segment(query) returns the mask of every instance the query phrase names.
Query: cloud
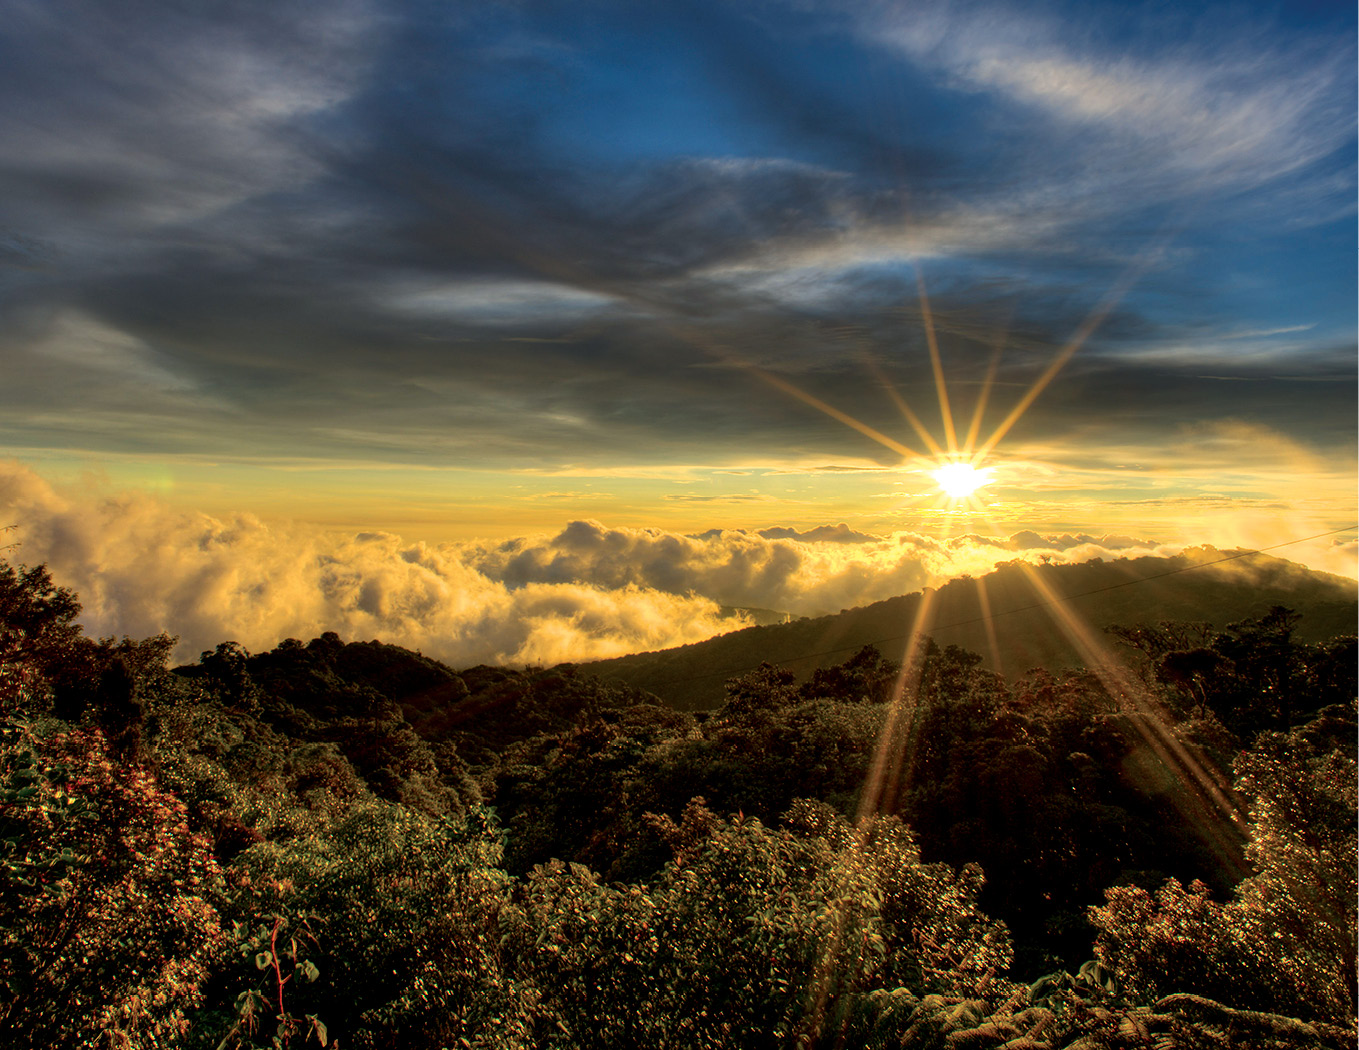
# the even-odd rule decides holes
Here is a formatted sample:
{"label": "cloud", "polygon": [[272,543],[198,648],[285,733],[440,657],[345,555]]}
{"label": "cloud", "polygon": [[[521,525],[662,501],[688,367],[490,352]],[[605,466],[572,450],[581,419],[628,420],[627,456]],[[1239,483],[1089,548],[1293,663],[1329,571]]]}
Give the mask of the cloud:
{"label": "cloud", "polygon": [[[91,635],[144,637],[164,630],[181,636],[177,659],[187,660],[229,638],[259,652],[288,637],[308,639],[330,629],[354,641],[372,638],[416,649],[456,666],[582,661],[691,643],[746,625],[742,618],[722,615],[722,606],[773,609],[797,615],[821,615],[941,584],[962,574],[980,576],[1013,559],[1073,563],[1102,558],[1178,553],[1179,548],[1128,535],[1020,531],[1006,538],[973,534],[941,539],[905,531],[875,537],[840,525],[798,530],[779,526],[758,532],[713,530],[694,536],[658,529],[611,528],[594,521],[574,521],[558,532],[503,541],[432,545],[380,531],[338,534],[295,523],[268,523],[248,514],[220,517],[176,510],[147,495],[102,492],[89,480],[78,490],[60,490],[18,463],[0,464],[0,522],[17,524],[15,562],[48,564],[57,582],[76,590],[84,607],[82,621]],[[1325,537],[1307,548],[1315,563],[1353,575],[1354,542]],[[1259,544],[1269,518],[1241,522],[1243,542]]]}
{"label": "cloud", "polygon": [[[161,456],[172,471],[229,461],[235,477],[282,462],[693,481],[650,497],[693,513],[685,529],[749,517],[772,499],[753,481],[742,494],[714,495],[704,471],[859,462],[897,469],[898,455],[750,374],[753,363],[875,429],[918,447],[883,385],[899,390],[942,442],[912,260],[922,259],[940,353],[961,422],[1001,345],[986,425],[999,421],[1172,210],[1192,203],[1182,239],[1139,280],[1010,437],[1082,457],[1111,444],[1157,446],[1185,419],[1251,418],[1328,458],[1353,447],[1353,328],[1333,293],[1353,256],[1349,228],[1318,243],[1275,235],[1352,201],[1352,157],[1333,148],[1353,133],[1352,34],[1327,37],[1147,8],[1134,15],[999,3],[736,4],[602,4],[589,19],[560,18],[552,5],[408,5],[377,0],[281,0],[222,5],[0,0],[0,292],[0,446],[87,457]],[[818,606],[811,586],[763,595],[827,609],[854,598],[850,570]]]}
{"label": "cloud", "polygon": [[683,494],[665,494],[660,498],[666,502],[696,504],[703,504],[707,503],[720,504],[765,503],[782,502],[778,498],[768,494],[738,494],[708,495],[685,493]]}
{"label": "cloud", "polygon": [[543,317],[575,319],[599,310],[612,302],[607,297],[544,281],[505,279],[466,279],[432,284],[427,279],[404,288],[399,286],[381,297],[378,304],[412,315],[437,319],[462,319],[477,325],[522,325]]}
{"label": "cloud", "polygon": [[713,600],[624,584],[606,589],[583,582],[535,582],[512,588],[481,573],[455,550],[407,543],[387,532],[337,536],[302,526],[265,523],[247,514],[223,518],[174,511],[155,499],[138,495],[63,495],[30,471],[11,463],[0,469],[0,516],[16,525],[20,549],[10,556],[29,564],[46,563],[59,583],[75,588],[85,609],[81,619],[91,634],[146,636],[166,629],[181,636],[176,658],[187,661],[224,640],[233,639],[255,651],[270,648],[286,637],[310,638],[330,629],[351,640],[374,638],[418,650],[460,666],[483,662],[514,664],[588,660],[697,641],[742,623],[722,616]]}
{"label": "cloud", "polygon": [[39,229],[43,241],[85,253],[115,246],[95,244],[100,235],[121,234],[120,257],[140,253],[126,238],[169,224],[206,217],[254,196],[299,186],[322,170],[297,133],[299,122],[334,106],[350,95],[366,74],[365,56],[378,26],[363,0],[328,3],[291,0],[259,7],[254,18],[135,2],[113,9],[83,0],[37,4],[5,3],[5,58],[0,67],[0,176],[6,188],[1,212],[12,229]]}
{"label": "cloud", "polygon": [[269,648],[285,637],[309,638],[331,629],[350,639],[380,638],[461,665],[483,662],[515,664],[578,661],[684,644],[740,627],[744,621],[721,616],[720,604],[817,615],[915,590],[965,571],[976,575],[1017,554],[1080,560],[1108,551],[1153,550],[1152,545],[1127,538],[1017,536],[1008,542],[970,536],[944,542],[905,532],[878,538],[833,525],[811,530],[769,529],[768,535],[720,530],[692,537],[662,530],[609,528],[592,521],[575,521],[556,534],[498,543],[427,545],[381,531],[339,535],[296,524],[270,524],[246,514],[223,518],[175,510],[145,494],[64,493],[25,467],[11,462],[0,468],[0,520],[19,525],[17,561],[48,564],[58,582],[78,591],[90,634],[145,636],[166,630],[181,636],[178,659],[188,659],[226,639],[256,650]]}
{"label": "cloud", "polygon": [[1157,543],[1125,536],[1062,535],[1045,537],[1028,531],[1007,539],[970,536],[941,540],[906,531],[876,537],[841,525],[799,530],[779,526],[755,532],[715,530],[688,536],[657,529],[610,528],[596,521],[576,521],[553,536],[524,537],[499,544],[464,546],[464,556],[483,574],[516,588],[535,583],[588,583],[608,589],[633,586],[677,594],[699,594],[729,606],[775,609],[797,615],[819,615],[915,591],[965,573],[979,575],[1016,556],[1075,562],[1106,554],[1148,553],[1162,549]]}
{"label": "cloud", "polygon": [[1127,28],[1114,45],[1098,39],[1082,14],[1001,3],[953,5],[876,6],[863,23],[872,40],[898,50],[916,62],[945,71],[959,89],[994,93],[1091,139],[1069,139],[1080,161],[1067,167],[1097,172],[1098,181],[1190,197],[1209,187],[1251,188],[1310,170],[1311,191],[1334,199],[1339,187],[1327,184],[1339,151],[1353,136],[1353,45],[1322,35],[1283,34],[1247,20],[1204,37],[1202,20],[1221,16],[1205,10],[1198,25],[1181,13],[1163,11]]}

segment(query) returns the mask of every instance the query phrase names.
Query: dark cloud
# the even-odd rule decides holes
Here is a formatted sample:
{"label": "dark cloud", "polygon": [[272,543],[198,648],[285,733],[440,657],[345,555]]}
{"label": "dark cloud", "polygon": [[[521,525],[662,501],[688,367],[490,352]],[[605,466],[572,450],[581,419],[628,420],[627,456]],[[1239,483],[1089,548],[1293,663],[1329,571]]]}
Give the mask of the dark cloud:
{"label": "dark cloud", "polygon": [[[965,413],[1000,342],[1004,347],[985,424],[993,427],[1146,248],[1173,227],[1175,250],[1146,268],[1015,434],[1050,442],[1093,425],[1126,434],[1163,432],[1182,418],[1246,417],[1323,445],[1353,431],[1353,357],[1328,313],[1307,299],[1304,335],[1222,343],[1244,302],[1233,271],[1213,279],[1195,261],[1249,235],[1231,223],[1232,201],[1304,178],[1314,205],[1323,176],[1345,181],[1335,162],[1335,46],[1309,74],[1282,61],[1317,49],[1309,37],[1251,54],[1232,36],[1232,76],[1192,49],[1156,65],[1134,39],[1121,66],[1105,50],[1079,55],[1055,30],[997,43],[979,19],[923,51],[933,6],[865,43],[861,20],[820,6],[593,5],[587,18],[573,7],[293,1],[216,9],[59,2],[0,4],[0,257],[6,260],[0,351],[9,373],[0,436],[7,446],[383,459],[403,463],[608,463],[620,453],[667,463],[821,455],[895,462],[898,456],[758,380],[744,365],[779,373],[875,428],[912,443],[883,378],[940,432],[912,259],[922,259],[946,370]],[[1214,125],[1203,153],[1179,97],[1231,118]],[[1043,86],[1042,61],[1090,85],[1083,101]],[[1003,44],[1016,60],[1003,70],[985,58]],[[1210,369],[1189,349],[1217,343]],[[1292,246],[1269,250],[1298,270]],[[1256,141],[1294,157],[1291,169]]]}

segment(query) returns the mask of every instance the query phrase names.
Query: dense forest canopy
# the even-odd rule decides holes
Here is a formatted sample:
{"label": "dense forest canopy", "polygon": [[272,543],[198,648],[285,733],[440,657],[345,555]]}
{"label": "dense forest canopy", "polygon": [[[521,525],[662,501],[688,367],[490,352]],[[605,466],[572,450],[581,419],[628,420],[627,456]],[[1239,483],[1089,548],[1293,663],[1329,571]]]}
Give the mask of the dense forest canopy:
{"label": "dense forest canopy", "polygon": [[969,650],[923,638],[903,666],[869,646],[801,678],[769,662],[728,678],[718,707],[688,712],[577,667],[455,669],[398,647],[325,635],[254,654],[226,641],[188,667],[168,667],[174,639],[88,639],[77,624],[79,602],[41,567],[0,566],[0,958],[0,1045],[132,1047],[628,1047],[1351,1047],[1355,1044],[1356,752],[1355,638],[1303,641],[1297,613],[1282,607],[1221,627],[1167,621],[1113,631],[1130,671],[1126,682],[1083,669],[1037,670],[1007,681]]}

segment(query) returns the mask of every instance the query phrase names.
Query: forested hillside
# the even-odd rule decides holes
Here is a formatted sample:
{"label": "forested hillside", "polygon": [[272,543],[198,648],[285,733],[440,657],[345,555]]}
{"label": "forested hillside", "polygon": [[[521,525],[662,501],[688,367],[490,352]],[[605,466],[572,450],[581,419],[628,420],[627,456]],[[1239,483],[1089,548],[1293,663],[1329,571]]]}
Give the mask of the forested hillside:
{"label": "forested hillside", "polygon": [[868,646],[804,677],[767,663],[728,678],[717,706],[694,713],[576,667],[454,669],[398,647],[325,635],[252,655],[228,640],[188,667],[167,667],[172,638],[89,640],[76,625],[79,602],[39,568],[0,567],[0,980],[0,1045],[220,1048],[322,1045],[353,1047],[833,1047],[984,1048],[1351,1047],[1355,1045],[1356,653],[1353,635],[1320,639],[1282,605],[1217,626],[1156,621],[1108,635],[1133,671],[1123,686],[1081,669],[1035,670],[1006,680],[965,647],[925,640],[905,668]]}
{"label": "forested hillside", "polygon": [[1262,616],[1277,604],[1299,612],[1298,636],[1311,642],[1354,631],[1359,590],[1354,582],[1264,554],[1200,547],[1171,558],[1147,557],[1065,565],[1010,562],[981,578],[961,577],[925,594],[905,595],[833,615],[753,627],[675,649],[630,655],[586,665],[591,672],[653,692],[675,705],[695,710],[721,703],[725,678],[766,661],[786,667],[803,679],[817,668],[837,665],[866,644],[901,651],[912,632],[929,633],[940,645],[953,644],[981,655],[983,665],[1013,680],[1038,667],[1052,671],[1083,666],[1088,662],[1072,637],[1066,614],[1096,628],[1176,621],[1204,623],[1216,628]]}

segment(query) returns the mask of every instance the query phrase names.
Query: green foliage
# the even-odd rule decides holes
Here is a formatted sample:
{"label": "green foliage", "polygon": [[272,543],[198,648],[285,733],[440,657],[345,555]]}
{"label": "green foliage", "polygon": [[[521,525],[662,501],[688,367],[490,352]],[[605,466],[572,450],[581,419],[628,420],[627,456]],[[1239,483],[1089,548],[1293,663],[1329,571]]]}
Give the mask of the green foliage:
{"label": "green foliage", "polygon": [[[233,723],[249,730],[250,743],[281,737],[284,742],[255,753],[248,747],[228,760],[235,764],[271,757],[274,763],[267,773],[291,777],[293,790],[308,797],[310,805],[323,805],[330,788],[341,798],[365,788],[383,798],[433,814],[457,814],[479,798],[451,744],[436,747],[419,735],[405,717],[405,702],[414,715],[428,706],[466,693],[465,687],[446,667],[401,649],[375,642],[344,644],[330,633],[306,646],[290,639],[271,652],[252,656],[233,642],[203,653],[197,666],[179,669],[220,706]],[[319,746],[306,755],[287,755],[300,741]]]}
{"label": "green foliage", "polygon": [[917,833],[927,856],[960,865],[973,860],[994,876],[981,899],[989,912],[1005,920],[1015,934],[1023,976],[1073,964],[1088,956],[1092,932],[1084,917],[1086,907],[1100,900],[1105,887],[1151,869],[1158,884],[1169,874],[1214,876],[1189,828],[1167,820],[1141,783],[1127,773],[1134,756],[1140,757],[1140,738],[1098,678],[1086,672],[1034,672],[1007,691],[987,675],[970,676],[954,665],[932,678],[936,686],[915,705],[903,768],[907,787],[900,812]]}
{"label": "green foliage", "polygon": [[281,1050],[291,1045],[295,1036],[305,1043],[313,1038],[322,1047],[339,1045],[330,1041],[328,1027],[313,1013],[298,1018],[291,1011],[284,995],[290,982],[312,983],[319,979],[320,971],[312,959],[318,942],[310,924],[313,917],[305,915],[290,917],[277,913],[253,927],[239,922],[232,925],[233,955],[239,956],[237,970],[245,973],[234,982],[247,985],[235,998],[236,1020],[215,1050],[251,1050],[262,1045]]}
{"label": "green foliage", "polygon": [[1351,636],[1313,644],[1299,640],[1300,614],[1277,604],[1262,615],[1241,620],[1214,631],[1208,624],[1161,623],[1158,627],[1112,627],[1107,630],[1141,655],[1148,676],[1166,688],[1181,713],[1189,713],[1196,705],[1210,711],[1245,741],[1261,730],[1286,731],[1328,705],[1348,703],[1356,694],[1355,639]]}
{"label": "green foliage", "polygon": [[258,711],[261,693],[249,671],[249,652],[237,642],[227,641],[219,644],[212,651],[204,651],[200,656],[198,675],[210,691],[229,707],[253,713]]}
{"label": "green foliage", "polygon": [[1241,791],[1254,799],[1251,812],[1251,840],[1246,853],[1256,872],[1239,887],[1240,914],[1236,920],[1247,928],[1247,936],[1259,945],[1279,983],[1294,994],[1307,995],[1316,1005],[1316,1017],[1335,1020],[1355,1015],[1356,934],[1359,858],[1356,847],[1356,785],[1359,781],[1351,731],[1349,748],[1326,749],[1308,741],[1306,733],[1266,734],[1237,763]]}
{"label": "green foliage", "polygon": [[818,699],[775,710],[753,711],[739,718],[713,717],[700,726],[688,716],[640,705],[558,737],[542,738],[540,749],[527,745],[508,753],[487,792],[512,830],[506,864],[516,874],[554,857],[588,864],[612,878],[640,878],[652,874],[665,860],[665,852],[642,816],[649,811],[677,816],[692,797],[702,794],[719,813],[740,811],[773,823],[797,797],[812,796],[831,801],[846,812],[854,807],[884,718],[881,706],[848,705]]}
{"label": "green foliage", "polygon": [[694,728],[690,717],[643,704],[623,711],[605,711],[611,722],[602,717],[561,736],[540,738],[540,747],[524,745],[511,749],[494,777],[493,792],[498,812],[513,826],[504,861],[509,872],[520,873],[555,856],[567,858],[615,875],[646,865],[659,841],[649,833],[642,816],[653,800],[646,766],[647,756],[662,743]]}
{"label": "green foliage", "polygon": [[218,886],[217,870],[203,840],[189,831],[183,804],[158,788],[148,771],[111,762],[98,732],[72,732],[43,737],[24,724],[9,724],[0,740],[0,765],[6,780],[0,815],[5,843],[5,863],[0,872],[0,980],[8,993],[0,1003],[0,1044],[71,1047],[103,1040],[107,1046],[172,1047],[187,1030],[186,1012],[200,1001],[209,961],[223,939],[218,916],[209,901]]}
{"label": "green foliage", "polygon": [[725,684],[726,700],[720,711],[720,716],[733,720],[745,718],[762,713],[776,711],[793,703],[797,698],[796,678],[792,672],[763,662],[758,668],[745,674],[728,680]]}
{"label": "green foliage", "polygon": [[1228,903],[1214,902],[1201,882],[1185,889],[1173,879],[1154,895],[1134,886],[1109,889],[1104,907],[1092,909],[1091,918],[1100,931],[1096,951],[1134,1000],[1144,1002],[1172,992],[1193,992],[1235,1007],[1290,1012],[1318,1021],[1352,1022],[1354,1015],[1356,896],[1356,763],[1352,752],[1320,749],[1308,743],[1305,732],[1266,734],[1237,762],[1241,790],[1253,797],[1248,854],[1256,872],[1241,883]]}
{"label": "green foliage", "polygon": [[890,701],[900,673],[900,664],[884,658],[878,649],[870,645],[862,648],[843,664],[815,670],[799,690],[806,699],[829,698],[844,703],[861,703],[881,704]]}
{"label": "green foliage", "polygon": [[141,698],[164,690],[170,682],[166,662],[177,641],[165,633],[143,640],[105,638],[95,642],[85,637],[76,619],[82,609],[74,592],[55,585],[46,567],[19,568],[0,562],[0,711],[34,717],[50,713],[74,722],[89,710],[104,731],[111,750],[131,757],[143,756],[144,715]]}
{"label": "green foliage", "polygon": [[[723,709],[690,717],[566,665],[550,669],[450,668],[392,646],[324,637],[254,655],[225,642],[192,667],[166,671],[173,638],[89,642],[73,623],[79,604],[40,568],[0,575],[0,690],[11,712],[0,741],[0,1044],[244,1050],[307,1045],[473,1047],[1007,1047],[1011,1049],[1352,1046],[1356,879],[1353,639],[1303,645],[1286,609],[1220,630],[1171,624],[1126,633],[1146,657],[1145,680],[1170,702],[1166,732],[1227,762],[1253,736],[1234,764],[1250,809],[1249,877],[1233,892],[1162,806],[1156,779],[1167,780],[1130,716],[1092,674],[1034,672],[1010,688],[966,650],[924,642],[907,673],[870,647],[802,683],[769,664],[729,682]],[[1084,908],[1116,881],[1093,917],[1097,960],[1024,986],[1008,983],[1090,955]],[[13,716],[19,708],[82,719],[83,730]],[[879,816],[854,823],[871,769]]]}
{"label": "green foliage", "polygon": [[45,565],[17,568],[7,562],[0,569],[0,641],[4,647],[0,652],[6,660],[33,658],[55,663],[81,634],[81,628],[74,622],[80,611],[79,600],[72,590],[55,585]]}
{"label": "green foliage", "polygon": [[1091,910],[1091,919],[1101,933],[1095,949],[1102,962],[1116,972],[1120,986],[1134,1002],[1148,1003],[1173,990],[1191,990],[1229,1002],[1258,997],[1269,982],[1265,959],[1232,922],[1227,906],[1211,900],[1209,888],[1198,880],[1186,888],[1172,878],[1154,894],[1138,886],[1113,887],[1106,892],[1106,905]]}
{"label": "green foliage", "polygon": [[284,842],[263,842],[237,857],[231,874],[233,919],[254,930],[270,915],[307,915],[319,943],[308,955],[320,972],[320,981],[291,988],[291,1014],[320,1016],[346,1046],[435,1045],[523,1027],[524,1004],[518,987],[503,974],[499,958],[500,910],[508,892],[507,879],[496,867],[503,851],[499,830],[490,814],[477,810],[458,820],[434,818],[397,805],[366,798],[329,817],[319,817],[312,834]]}
{"label": "green foliage", "polygon": [[524,885],[516,950],[544,997],[539,1045],[719,1047],[769,1044],[830,1045],[865,1021],[864,997],[885,981],[922,990],[976,990],[992,985],[1009,961],[1008,935],[974,908],[981,874],[922,864],[908,830],[889,817],[855,829],[826,807],[807,802],[793,806],[786,828],[771,829],[750,817],[724,821],[696,801],[677,823],[660,818],[676,856],[649,884],[610,887],[582,865],[554,863],[534,869]]}

